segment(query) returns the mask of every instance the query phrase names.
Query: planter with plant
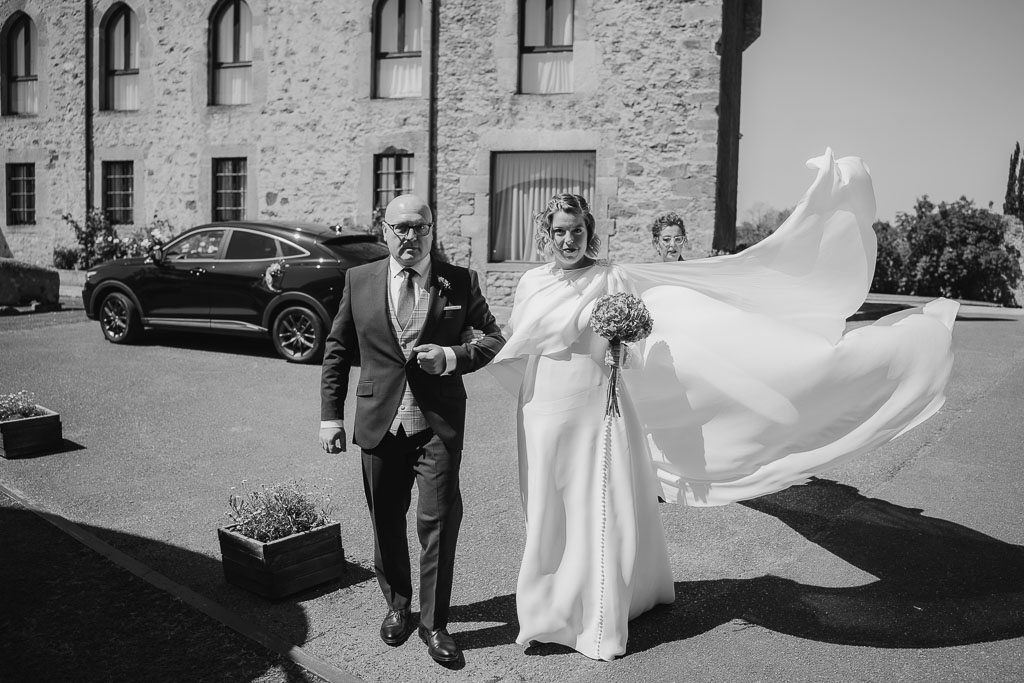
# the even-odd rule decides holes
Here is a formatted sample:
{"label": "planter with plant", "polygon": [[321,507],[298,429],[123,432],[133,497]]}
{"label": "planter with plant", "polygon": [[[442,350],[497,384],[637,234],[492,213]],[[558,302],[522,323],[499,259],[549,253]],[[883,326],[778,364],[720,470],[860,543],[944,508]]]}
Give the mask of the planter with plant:
{"label": "planter with plant", "polygon": [[37,404],[33,396],[25,391],[9,394],[0,394],[0,457],[11,459],[54,449],[60,446],[63,441],[61,420],[58,413]]}
{"label": "planter with plant", "polygon": [[277,599],[341,577],[346,568],[339,523],[330,519],[330,498],[325,492],[299,482],[290,482],[271,486],[263,486],[246,497],[233,495],[229,499],[231,524],[218,529],[225,578],[230,583],[268,598]]}

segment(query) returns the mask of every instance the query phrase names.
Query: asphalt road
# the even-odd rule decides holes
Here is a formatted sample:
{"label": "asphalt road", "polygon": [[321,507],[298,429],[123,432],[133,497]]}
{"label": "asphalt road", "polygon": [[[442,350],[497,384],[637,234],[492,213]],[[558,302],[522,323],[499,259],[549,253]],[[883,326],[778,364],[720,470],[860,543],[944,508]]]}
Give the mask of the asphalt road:
{"label": "asphalt road", "polygon": [[[333,457],[317,448],[319,366],[294,366],[275,358],[269,343],[151,334],[140,346],[109,345],[79,310],[0,317],[0,392],[30,390],[43,405],[61,412],[66,442],[61,453],[0,462],[0,483],[94,534],[110,545],[240,618],[365,681],[944,681],[1017,681],[1024,677],[1024,477],[1024,322],[1013,312],[967,307],[954,328],[956,360],[945,406],[934,419],[869,456],[835,469],[823,480],[747,503],[712,509],[661,506],[676,583],[677,601],[633,621],[627,655],[612,663],[598,663],[561,647],[516,647],[515,578],[524,535],[515,461],[514,404],[483,371],[466,378],[471,398],[463,475],[466,515],[460,540],[451,630],[465,650],[465,667],[453,671],[434,664],[417,638],[390,649],[376,635],[385,608],[371,574],[372,544],[355,450]],[[330,488],[351,569],[347,579],[280,602],[268,602],[224,583],[215,528],[226,523],[228,495],[295,477]]]}

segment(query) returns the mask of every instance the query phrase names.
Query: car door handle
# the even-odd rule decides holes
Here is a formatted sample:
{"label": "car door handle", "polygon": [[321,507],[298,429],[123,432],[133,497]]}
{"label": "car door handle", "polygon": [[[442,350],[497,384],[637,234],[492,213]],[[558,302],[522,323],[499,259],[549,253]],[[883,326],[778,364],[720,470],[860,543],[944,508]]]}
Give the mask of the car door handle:
{"label": "car door handle", "polygon": [[189,271],[189,274],[196,276],[200,276],[206,274],[207,271],[203,268],[194,268]]}

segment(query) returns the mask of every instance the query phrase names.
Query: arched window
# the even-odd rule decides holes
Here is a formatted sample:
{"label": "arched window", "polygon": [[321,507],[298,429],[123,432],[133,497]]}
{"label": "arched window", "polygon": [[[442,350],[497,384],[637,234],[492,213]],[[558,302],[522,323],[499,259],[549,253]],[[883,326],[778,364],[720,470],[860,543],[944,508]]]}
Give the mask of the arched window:
{"label": "arched window", "polygon": [[114,7],[105,22],[103,30],[104,45],[102,54],[104,74],[102,108],[109,110],[137,110],[139,106],[139,36],[138,21],[135,13],[127,6],[122,4]]}
{"label": "arched window", "polygon": [[564,93],[573,92],[573,64],[574,0],[520,0],[520,92],[542,94]]}
{"label": "arched window", "polygon": [[4,51],[4,91],[3,114],[38,115],[39,103],[37,65],[37,37],[35,25],[28,15],[16,11],[3,34]]}
{"label": "arched window", "polygon": [[253,55],[251,10],[244,0],[223,0],[216,6],[212,16],[210,41],[211,47],[211,104],[226,105],[246,104],[252,102],[252,63]]}
{"label": "arched window", "polygon": [[377,0],[374,17],[374,56],[375,98],[393,98],[416,97],[421,95],[423,74],[421,54],[422,46],[422,0]]}

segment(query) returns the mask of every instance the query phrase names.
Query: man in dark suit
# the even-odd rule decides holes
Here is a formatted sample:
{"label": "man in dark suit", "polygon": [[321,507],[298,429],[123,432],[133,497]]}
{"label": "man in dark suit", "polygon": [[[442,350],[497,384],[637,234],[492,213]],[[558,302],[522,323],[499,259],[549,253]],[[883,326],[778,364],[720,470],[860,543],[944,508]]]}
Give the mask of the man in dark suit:
{"label": "man in dark suit", "polygon": [[[405,194],[389,202],[384,215],[384,235],[391,254],[387,259],[347,270],[342,300],[326,343],[322,372],[320,444],[328,454],[345,451],[344,406],[352,364],[360,364],[353,441],[361,448],[364,488],[374,528],[376,576],[389,607],[379,633],[386,644],[401,645],[411,633],[412,584],[406,525],[413,481],[418,485],[417,529],[422,550],[420,565],[420,635],[434,660],[454,663],[462,654],[447,629],[457,537],[463,513],[459,481],[467,396],[461,376],[487,365],[505,342],[481,292],[475,272],[432,258],[432,209],[418,196]],[[484,332],[475,341],[470,328]]]}

